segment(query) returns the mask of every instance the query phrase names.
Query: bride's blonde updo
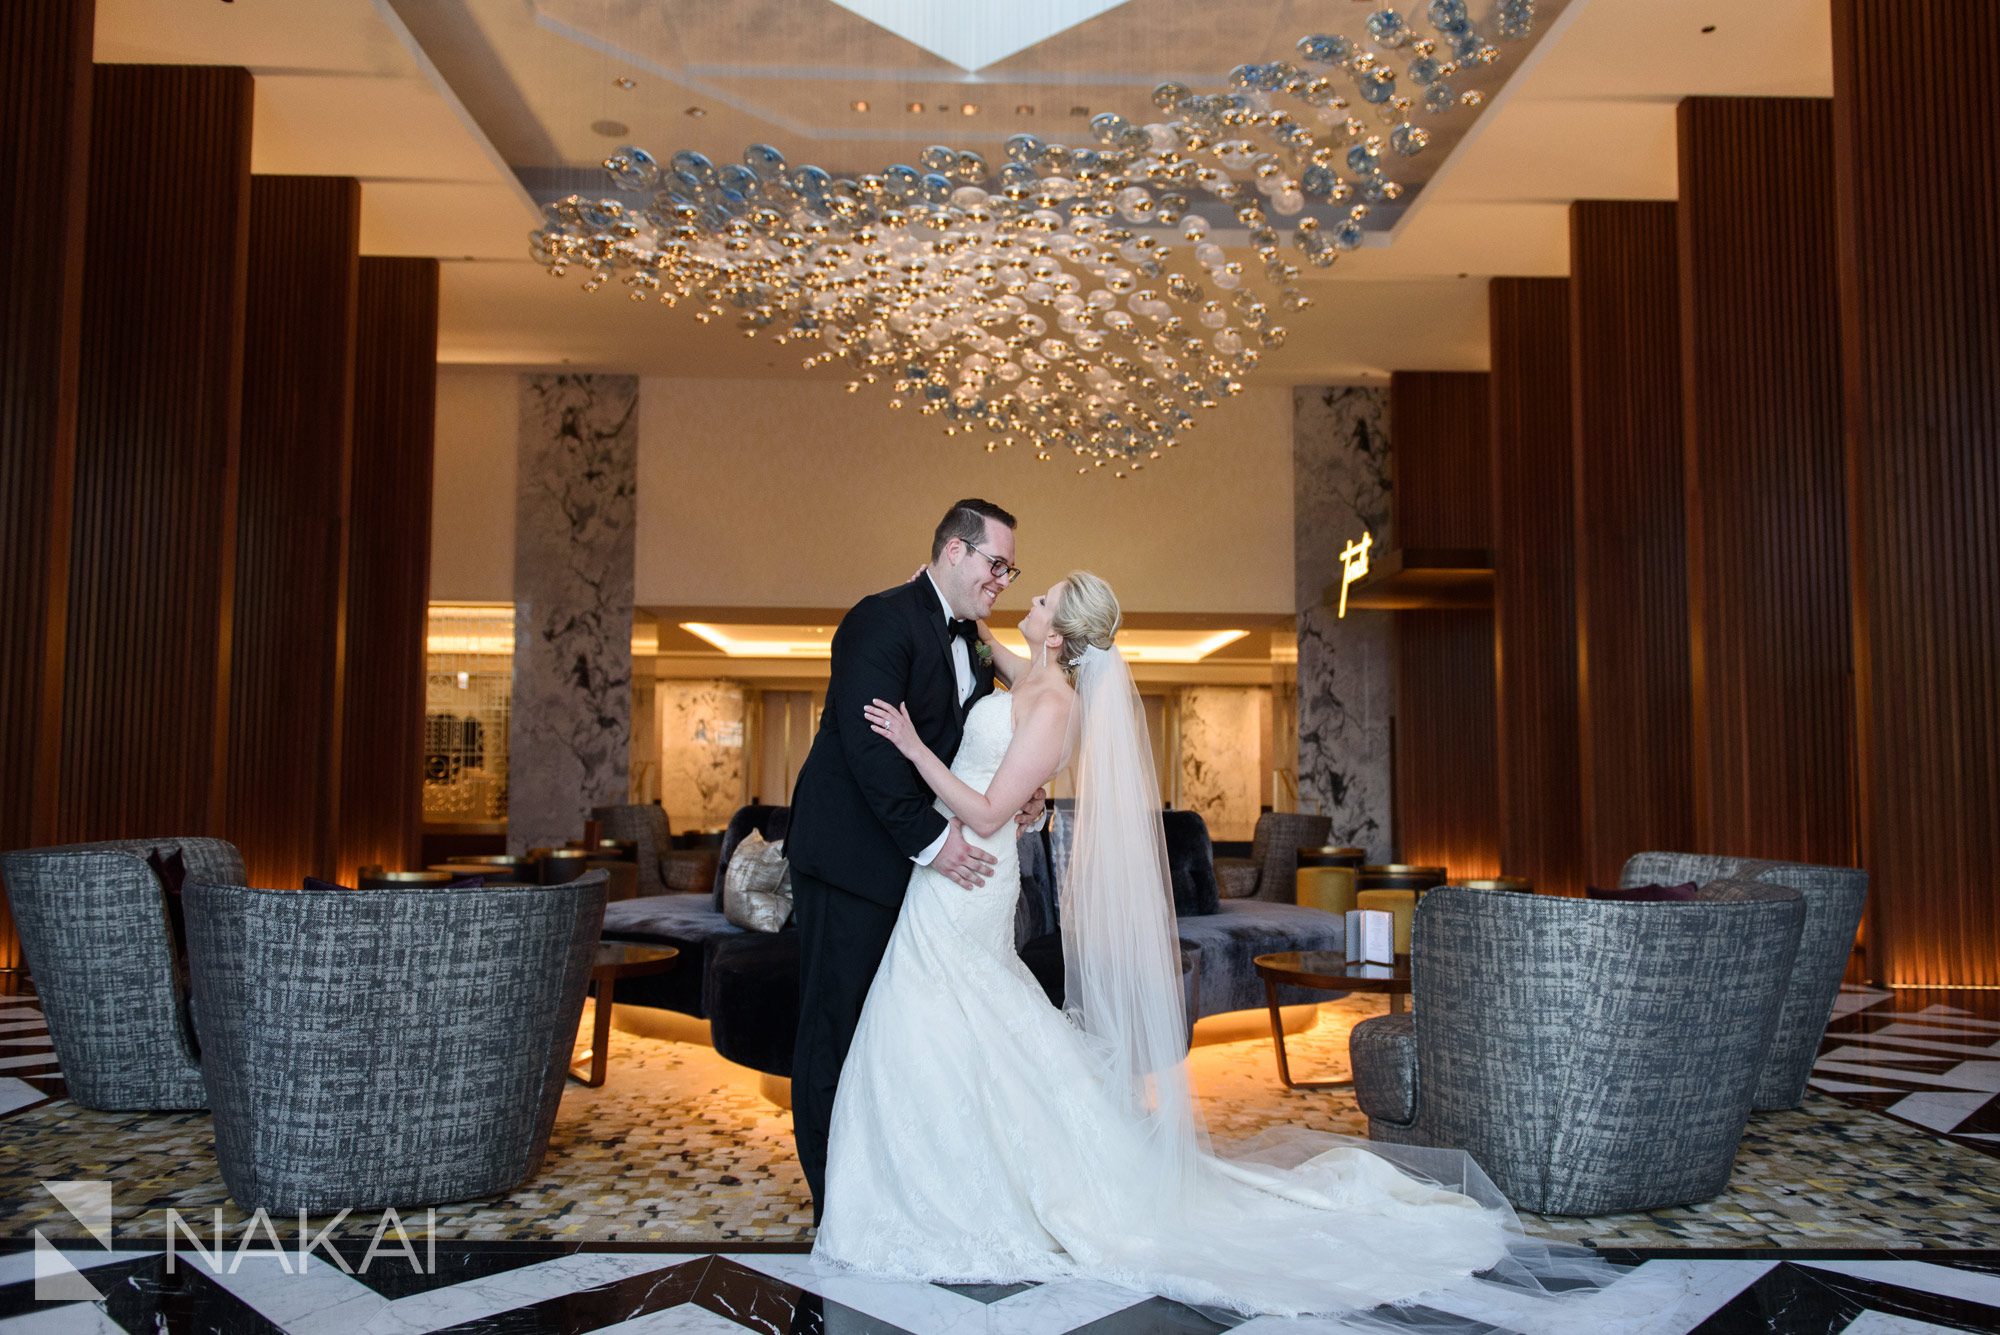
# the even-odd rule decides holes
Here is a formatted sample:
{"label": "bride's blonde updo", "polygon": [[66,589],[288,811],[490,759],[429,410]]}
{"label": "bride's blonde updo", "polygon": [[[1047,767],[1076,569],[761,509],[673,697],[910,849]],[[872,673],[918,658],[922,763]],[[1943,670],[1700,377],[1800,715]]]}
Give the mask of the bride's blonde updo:
{"label": "bride's blonde updo", "polygon": [[1087,571],[1075,571],[1066,577],[1064,593],[1052,616],[1052,629],[1064,639],[1057,661],[1067,676],[1074,677],[1076,665],[1087,648],[1110,649],[1122,622],[1121,609],[1111,587],[1102,579]]}

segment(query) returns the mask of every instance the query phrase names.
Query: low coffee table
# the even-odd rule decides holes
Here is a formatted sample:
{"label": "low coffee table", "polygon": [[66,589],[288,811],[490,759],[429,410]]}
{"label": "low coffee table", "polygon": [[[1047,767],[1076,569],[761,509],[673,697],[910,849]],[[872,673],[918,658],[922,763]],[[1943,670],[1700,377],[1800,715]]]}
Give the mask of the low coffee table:
{"label": "low coffee table", "polygon": [[647,946],[612,942],[599,944],[589,975],[589,990],[595,999],[592,1040],[589,1048],[573,1056],[568,1075],[588,1087],[601,1087],[606,1079],[609,1032],[615,982],[619,979],[664,973],[674,967],[680,953],[676,948]]}
{"label": "low coffee table", "polygon": [[1265,985],[1278,1072],[1282,1084],[1292,1089],[1352,1089],[1352,1079],[1294,1081],[1290,1075],[1277,991],[1282,983],[1339,992],[1368,991],[1388,994],[1390,1014],[1403,1013],[1411,986],[1410,963],[1408,955],[1398,955],[1393,965],[1349,963],[1341,951],[1279,952],[1258,956],[1253,962]]}

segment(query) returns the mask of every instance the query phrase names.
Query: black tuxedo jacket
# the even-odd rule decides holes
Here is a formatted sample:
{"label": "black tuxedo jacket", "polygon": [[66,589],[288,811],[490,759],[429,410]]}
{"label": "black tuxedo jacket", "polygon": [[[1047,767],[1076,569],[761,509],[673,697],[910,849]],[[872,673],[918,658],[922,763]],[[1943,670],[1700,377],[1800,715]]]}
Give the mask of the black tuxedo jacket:
{"label": "black tuxedo jacket", "polygon": [[793,865],[807,874],[885,906],[901,905],[915,857],[942,833],[948,820],[933,807],[935,797],[911,763],[869,726],[862,709],[873,698],[907,705],[919,737],[948,764],[960,744],[965,715],[994,685],[993,668],[972,654],[974,689],[961,709],[943,608],[931,580],[923,576],[860,601],[843,617],[833,639],[830,683],[814,744],[795,784],[786,853]]}

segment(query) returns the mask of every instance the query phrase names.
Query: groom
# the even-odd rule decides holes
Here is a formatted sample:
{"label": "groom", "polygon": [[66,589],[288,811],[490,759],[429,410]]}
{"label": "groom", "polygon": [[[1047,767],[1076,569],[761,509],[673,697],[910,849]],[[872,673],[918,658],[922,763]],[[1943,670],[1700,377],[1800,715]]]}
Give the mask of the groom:
{"label": "groom", "polygon": [[966,713],[995,684],[992,663],[975,652],[977,625],[1014,577],[1014,516],[988,501],[957,501],[935,529],[929,566],[904,585],[863,599],[844,616],[834,636],[829,688],[817,735],[796,781],[787,842],[801,952],[801,1005],[792,1075],[792,1100],[798,1151],[818,1216],[823,1206],[827,1143],[837,1083],[867,994],[896,922],[913,865],[927,865],[969,890],[982,885],[995,858],[965,840],[958,821],[938,814],[932,794],[907,759],[868,726],[862,708],[873,699],[904,702],[925,745],[949,763],[960,743]]}

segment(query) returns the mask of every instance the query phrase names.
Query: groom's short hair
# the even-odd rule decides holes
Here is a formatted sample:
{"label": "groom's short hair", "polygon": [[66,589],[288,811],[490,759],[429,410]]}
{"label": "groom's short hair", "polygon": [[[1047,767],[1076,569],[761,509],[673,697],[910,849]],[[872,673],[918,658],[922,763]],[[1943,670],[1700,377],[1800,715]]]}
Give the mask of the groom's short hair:
{"label": "groom's short hair", "polygon": [[950,541],[957,538],[971,546],[983,541],[986,533],[985,522],[990,519],[1012,529],[1016,527],[1016,517],[997,505],[983,499],[967,498],[955,502],[935,530],[931,552],[931,561],[937,561]]}

